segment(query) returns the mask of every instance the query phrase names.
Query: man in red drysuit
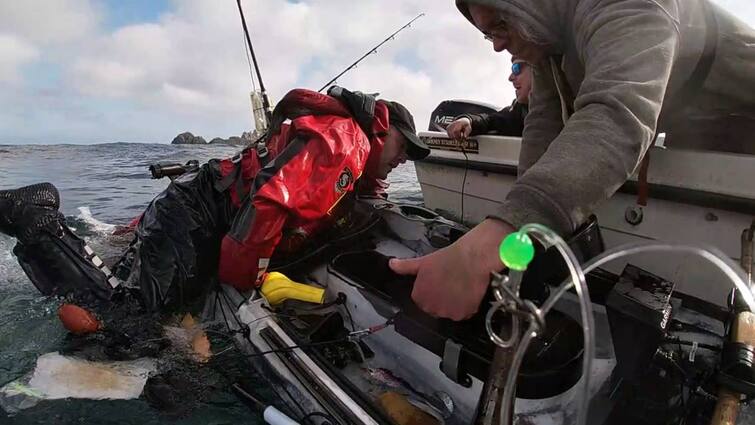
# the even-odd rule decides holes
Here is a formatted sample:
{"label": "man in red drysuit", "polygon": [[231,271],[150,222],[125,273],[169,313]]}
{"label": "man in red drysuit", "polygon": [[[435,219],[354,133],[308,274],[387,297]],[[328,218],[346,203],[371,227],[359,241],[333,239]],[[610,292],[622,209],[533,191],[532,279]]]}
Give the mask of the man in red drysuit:
{"label": "man in red drysuit", "polygon": [[348,209],[350,200],[359,195],[374,194],[392,169],[409,159],[422,159],[430,150],[417,138],[412,116],[402,105],[333,86],[326,95],[303,89],[292,90],[276,106],[268,133],[262,140],[229,159],[211,160],[196,171],[182,175],[150,203],[136,226],[134,242],[110,272],[88,246],[65,225],[63,216],[58,212],[59,198],[56,188],[48,183],[0,192],[0,231],[18,238],[14,252],[30,280],[45,294],[75,294],[81,298],[112,299],[123,293],[134,295],[148,311],[186,309],[207,292],[215,278],[244,291],[260,284],[273,254],[279,251],[292,252],[330,226]]}

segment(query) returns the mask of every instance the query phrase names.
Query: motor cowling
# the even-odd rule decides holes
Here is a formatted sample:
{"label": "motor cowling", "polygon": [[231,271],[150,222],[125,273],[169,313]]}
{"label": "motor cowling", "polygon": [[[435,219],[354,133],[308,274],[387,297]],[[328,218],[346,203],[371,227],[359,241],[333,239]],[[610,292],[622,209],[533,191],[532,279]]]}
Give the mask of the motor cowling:
{"label": "motor cowling", "polygon": [[453,122],[456,117],[465,114],[476,114],[497,112],[500,108],[496,108],[495,106],[482,102],[463,100],[447,100],[440,103],[431,114],[428,131],[444,131],[447,126]]}

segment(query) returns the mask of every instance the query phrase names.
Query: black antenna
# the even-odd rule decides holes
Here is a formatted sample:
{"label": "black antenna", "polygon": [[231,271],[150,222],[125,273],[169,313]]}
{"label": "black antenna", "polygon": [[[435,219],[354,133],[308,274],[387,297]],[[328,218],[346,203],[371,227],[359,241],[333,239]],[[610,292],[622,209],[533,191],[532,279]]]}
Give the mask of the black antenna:
{"label": "black antenna", "polygon": [[411,25],[415,21],[426,14],[421,13],[406,24],[390,35],[385,39],[362,56],[336,76],[319,89],[318,92],[322,92],[326,88],[336,81],[342,76],[353,68],[368,56],[372,54],[377,53],[377,49],[381,47],[384,44],[393,39],[393,37]]}
{"label": "black antenna", "polygon": [[253,48],[248,29],[241,4],[241,0],[237,0],[237,4],[241,19],[243,28],[245,35],[247,44],[249,49],[260,86],[262,96],[263,106],[268,123],[272,122],[272,114],[271,107],[262,78]]}

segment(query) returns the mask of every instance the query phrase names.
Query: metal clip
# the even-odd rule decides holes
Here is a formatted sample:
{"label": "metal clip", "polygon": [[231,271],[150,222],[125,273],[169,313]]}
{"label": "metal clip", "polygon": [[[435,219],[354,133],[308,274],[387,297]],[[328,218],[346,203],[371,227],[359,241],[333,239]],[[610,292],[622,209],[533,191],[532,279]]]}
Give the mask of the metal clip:
{"label": "metal clip", "polygon": [[509,299],[502,294],[501,290],[506,287],[509,281],[509,275],[501,274],[496,272],[492,272],[491,275],[492,279],[491,284],[492,289],[493,287],[493,293],[495,297],[497,302],[502,303],[507,302]]}
{"label": "metal clip", "polygon": [[258,144],[256,150],[257,150],[257,154],[259,158],[264,158],[269,154],[269,150],[265,144]]}
{"label": "metal clip", "polygon": [[353,331],[349,333],[347,339],[351,342],[355,342],[367,336],[378,332],[384,329],[389,326],[393,325],[395,321],[395,316],[388,319],[385,323],[369,327],[369,328]]}
{"label": "metal clip", "polygon": [[357,342],[366,336],[371,334],[372,333],[371,329],[360,329],[362,330],[353,331],[349,333],[347,338],[351,342]]}
{"label": "metal clip", "polygon": [[[545,327],[545,319],[541,310],[531,301],[520,298],[518,293],[519,279],[510,279],[508,276],[493,272],[492,275],[492,280],[491,284],[496,301],[493,302],[485,318],[485,328],[492,342],[502,348],[510,348],[514,346],[518,343],[520,336],[520,320],[526,320],[534,325],[534,333],[540,333]],[[493,328],[493,316],[498,312],[509,315],[511,319],[511,327],[509,339],[504,340]],[[509,285],[514,285],[514,289]]]}

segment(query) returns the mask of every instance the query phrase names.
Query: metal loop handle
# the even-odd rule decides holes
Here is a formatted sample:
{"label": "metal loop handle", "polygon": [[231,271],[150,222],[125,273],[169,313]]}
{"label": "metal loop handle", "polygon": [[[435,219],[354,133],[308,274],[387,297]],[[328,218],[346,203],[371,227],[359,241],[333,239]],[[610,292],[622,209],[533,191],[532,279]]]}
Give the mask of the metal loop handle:
{"label": "metal loop handle", "polygon": [[[512,281],[508,276],[493,272],[491,285],[493,288],[493,293],[496,300],[492,305],[488,311],[485,318],[485,328],[492,342],[502,348],[512,348],[518,343],[520,335],[520,318],[526,320],[531,323],[535,334],[540,333],[545,327],[545,318],[543,313],[532,301],[521,299],[518,294],[518,290],[513,289],[507,284]],[[492,320],[494,315],[498,312],[507,313],[511,318],[511,332],[508,339],[503,339],[493,328]]]}

